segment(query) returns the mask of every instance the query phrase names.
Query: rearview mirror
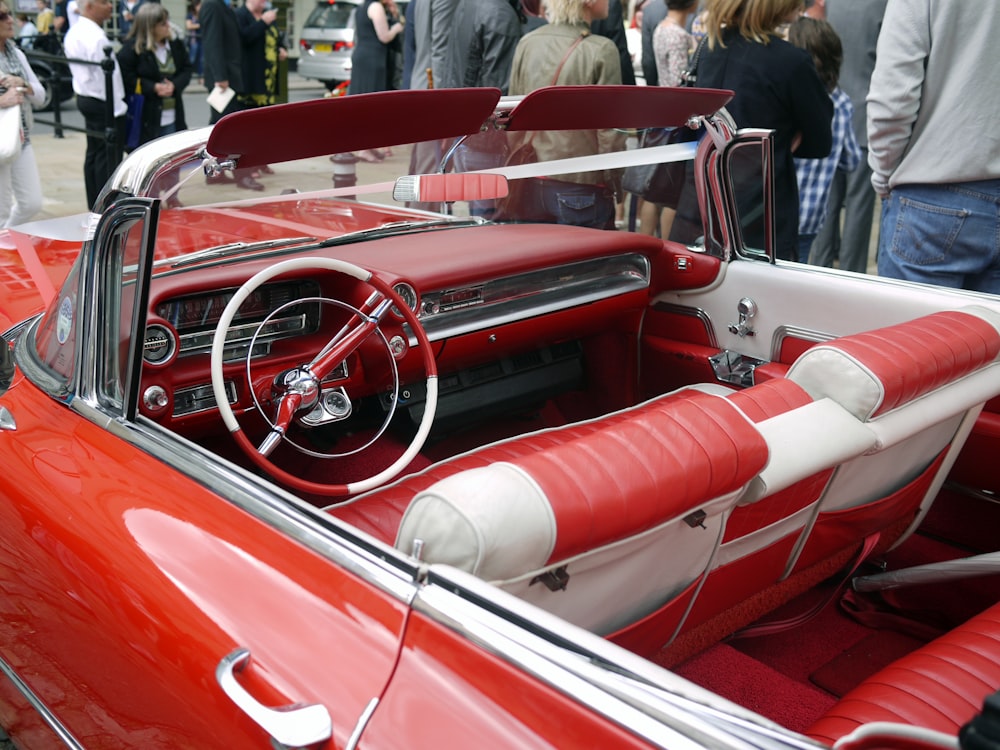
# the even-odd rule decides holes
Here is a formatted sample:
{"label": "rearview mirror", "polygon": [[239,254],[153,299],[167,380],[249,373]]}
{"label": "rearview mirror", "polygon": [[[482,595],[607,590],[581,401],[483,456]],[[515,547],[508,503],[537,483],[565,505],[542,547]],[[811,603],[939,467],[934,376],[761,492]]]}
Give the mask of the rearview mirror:
{"label": "rearview mirror", "polygon": [[394,200],[399,201],[426,202],[430,203],[497,199],[508,196],[508,183],[506,177],[498,174],[480,173],[450,173],[446,174],[407,175],[398,178],[395,182],[392,195]]}

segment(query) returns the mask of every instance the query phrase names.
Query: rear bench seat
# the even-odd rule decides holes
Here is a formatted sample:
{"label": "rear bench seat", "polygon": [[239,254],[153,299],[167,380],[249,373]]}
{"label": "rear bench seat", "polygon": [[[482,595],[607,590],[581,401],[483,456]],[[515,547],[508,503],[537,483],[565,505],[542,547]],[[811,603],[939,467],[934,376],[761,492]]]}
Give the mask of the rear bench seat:
{"label": "rear bench seat", "polygon": [[879,549],[902,542],[919,524],[963,445],[984,403],[1000,393],[1000,314],[976,305],[959,310],[935,313],[900,324],[845,337],[812,347],[801,355],[787,372],[787,378],[801,386],[814,399],[830,398],[864,423],[875,435],[878,443],[871,451],[839,467],[821,499],[817,516],[794,562],[794,570],[804,569],[836,551],[877,533],[882,535]]}
{"label": "rear bench seat", "polygon": [[[726,516],[767,463],[768,449],[763,436],[736,406],[721,396],[691,391],[664,396],[607,416],[496,443],[432,466],[428,470],[329,510],[331,514],[431,563],[445,563],[461,568],[596,633],[606,635],[640,620],[668,636],[685,610],[719,543]],[[646,620],[669,602],[670,615]]]}
{"label": "rear bench seat", "polygon": [[870,677],[843,697],[806,732],[809,736],[825,744],[832,745],[864,724],[875,722],[894,722],[953,735],[981,710],[985,698],[1000,688],[1000,603],[946,634],[905,656]]}

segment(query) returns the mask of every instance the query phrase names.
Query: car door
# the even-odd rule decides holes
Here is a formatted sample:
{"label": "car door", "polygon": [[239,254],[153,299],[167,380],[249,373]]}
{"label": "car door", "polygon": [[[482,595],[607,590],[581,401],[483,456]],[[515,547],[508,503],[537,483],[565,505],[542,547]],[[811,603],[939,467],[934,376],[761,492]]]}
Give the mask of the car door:
{"label": "car door", "polygon": [[[133,310],[143,309],[142,257],[155,232],[156,211],[149,201],[124,201],[105,215],[94,240],[103,250],[80,264],[77,305],[67,295],[58,320],[60,346],[77,347],[80,366],[65,381],[19,349],[20,372],[0,401],[6,420],[0,438],[5,467],[0,478],[0,666],[0,722],[20,747],[269,748],[273,744],[343,747],[371,701],[382,693],[394,666],[407,619],[413,576],[339,535],[331,522],[298,511],[256,479],[134,419],[133,362],[138,362]],[[122,294],[117,303],[110,283],[95,271],[103,253],[119,266]],[[99,326],[108,314],[120,319],[120,328]],[[34,338],[30,330],[16,345],[26,348]]]}

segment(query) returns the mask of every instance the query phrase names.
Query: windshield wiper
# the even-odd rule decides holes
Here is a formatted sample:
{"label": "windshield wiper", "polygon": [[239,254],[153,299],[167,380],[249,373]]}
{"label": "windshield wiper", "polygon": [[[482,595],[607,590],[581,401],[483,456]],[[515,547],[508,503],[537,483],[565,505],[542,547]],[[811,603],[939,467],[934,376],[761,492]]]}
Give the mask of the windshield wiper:
{"label": "windshield wiper", "polygon": [[376,227],[355,231],[329,238],[319,243],[319,247],[326,248],[344,244],[348,244],[374,238],[392,236],[407,233],[414,230],[419,230],[445,226],[476,226],[488,223],[483,217],[473,216],[469,217],[448,217],[419,221],[400,221],[388,223]]}
{"label": "windshield wiper", "polygon": [[185,255],[179,258],[162,260],[154,263],[154,267],[168,265],[172,268],[178,268],[198,263],[207,260],[219,258],[240,253],[253,252],[283,247],[310,242],[315,242],[318,238],[310,236],[301,236],[299,237],[289,237],[248,243],[241,241],[223,244]]}

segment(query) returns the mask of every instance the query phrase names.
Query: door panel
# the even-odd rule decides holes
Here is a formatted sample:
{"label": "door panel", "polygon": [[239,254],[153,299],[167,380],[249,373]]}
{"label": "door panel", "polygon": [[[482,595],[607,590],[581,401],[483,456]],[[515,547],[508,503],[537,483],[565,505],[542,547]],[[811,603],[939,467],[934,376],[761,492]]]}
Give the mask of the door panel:
{"label": "door panel", "polygon": [[[770,263],[739,260],[723,265],[719,281],[705,290],[670,290],[657,295],[648,310],[642,333],[643,353],[668,352],[672,354],[643,362],[643,383],[685,384],[685,380],[704,377],[707,363],[701,360],[713,350],[727,349],[762,361],[789,364],[814,342],[906,321],[939,310],[980,304],[1000,310],[1000,301],[992,297],[928,286],[915,285],[791,263]],[[758,310],[750,322],[751,334],[741,336],[729,329],[740,321],[736,306],[744,297],[753,300]],[[673,368],[673,373],[661,373],[653,368]]]}
{"label": "door panel", "polygon": [[361,745],[365,748],[399,748],[402,731],[407,746],[416,748],[455,747],[510,748],[520,750],[560,747],[624,748],[649,746],[629,733],[583,708],[571,699],[504,660],[476,646],[469,640],[415,611],[407,628],[406,639],[394,678],[364,732]]}

